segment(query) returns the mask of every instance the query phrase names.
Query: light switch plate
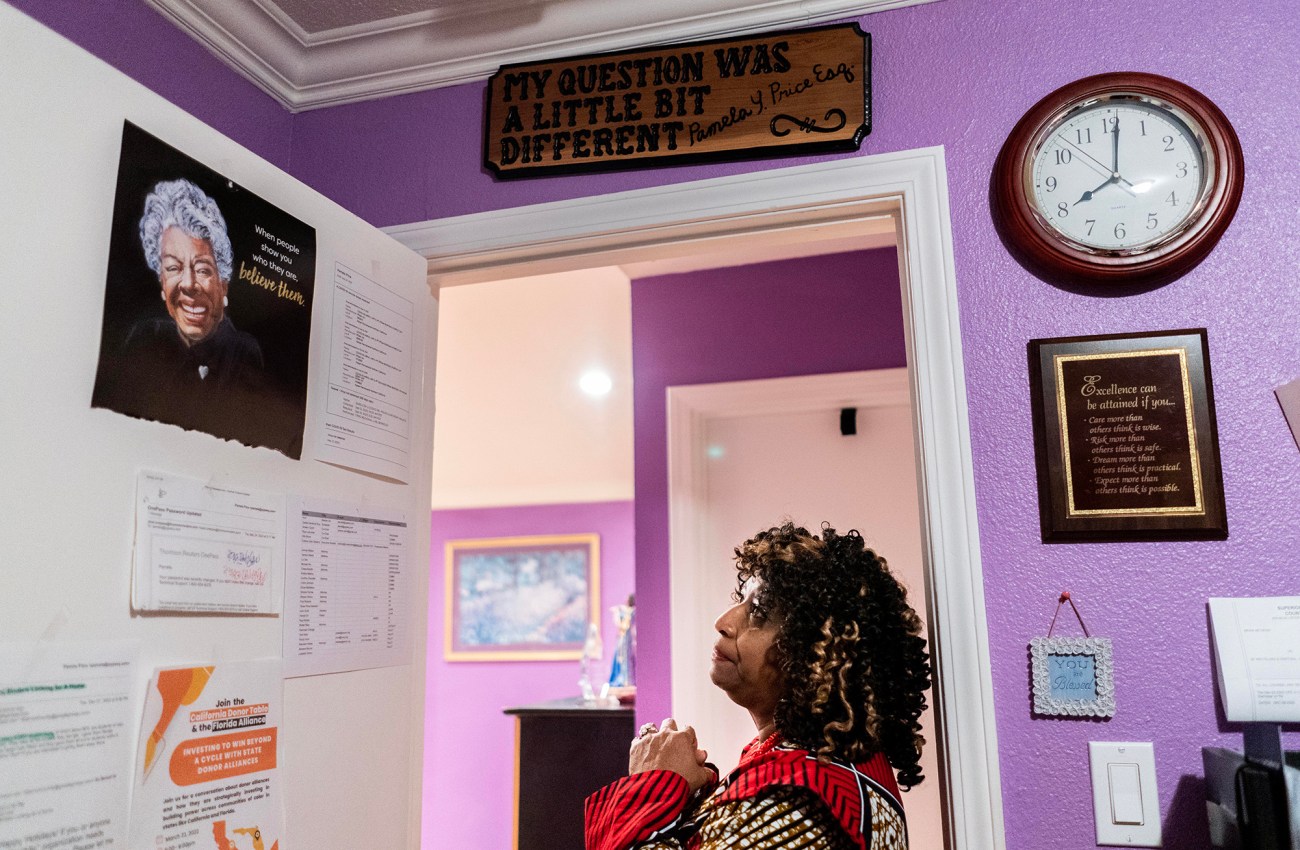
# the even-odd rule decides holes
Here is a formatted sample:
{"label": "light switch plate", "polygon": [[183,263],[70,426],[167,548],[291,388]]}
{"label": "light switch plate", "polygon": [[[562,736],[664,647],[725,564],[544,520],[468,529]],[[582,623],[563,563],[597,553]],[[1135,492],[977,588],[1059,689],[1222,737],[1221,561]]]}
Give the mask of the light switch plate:
{"label": "light switch plate", "polygon": [[1097,845],[1111,846],[1162,847],[1162,839],[1154,760],[1153,745],[1148,742],[1089,742],[1089,749]]}

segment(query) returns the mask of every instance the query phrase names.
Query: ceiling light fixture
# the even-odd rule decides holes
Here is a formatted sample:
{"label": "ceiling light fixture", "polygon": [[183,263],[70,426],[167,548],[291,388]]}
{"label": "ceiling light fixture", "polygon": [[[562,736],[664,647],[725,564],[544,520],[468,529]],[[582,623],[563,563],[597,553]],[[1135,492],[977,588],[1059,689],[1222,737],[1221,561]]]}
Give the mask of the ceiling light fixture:
{"label": "ceiling light fixture", "polygon": [[612,379],[606,372],[599,370],[591,370],[582,375],[579,381],[580,388],[589,395],[596,397],[607,395],[612,390]]}

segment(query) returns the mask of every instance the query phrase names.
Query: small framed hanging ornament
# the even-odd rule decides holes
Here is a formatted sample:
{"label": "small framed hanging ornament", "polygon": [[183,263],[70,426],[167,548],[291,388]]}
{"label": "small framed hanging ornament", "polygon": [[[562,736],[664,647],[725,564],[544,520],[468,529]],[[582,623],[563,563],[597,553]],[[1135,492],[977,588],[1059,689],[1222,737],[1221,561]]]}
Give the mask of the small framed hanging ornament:
{"label": "small framed hanging ornament", "polygon": [[[1029,646],[1031,659],[1033,703],[1033,714],[1046,716],[1087,717],[1113,718],[1116,709],[1112,647],[1110,638],[1091,637],[1069,592],[1065,590],[1060,597],[1047,636],[1032,639]],[[1053,637],[1054,627],[1062,606],[1068,602],[1084,632],[1084,637]]]}

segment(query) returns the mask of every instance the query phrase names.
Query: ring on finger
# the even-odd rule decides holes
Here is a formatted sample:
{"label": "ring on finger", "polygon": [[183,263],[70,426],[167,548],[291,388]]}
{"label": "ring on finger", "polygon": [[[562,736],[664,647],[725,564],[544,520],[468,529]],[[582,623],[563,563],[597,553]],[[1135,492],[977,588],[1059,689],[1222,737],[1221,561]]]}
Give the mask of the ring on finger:
{"label": "ring on finger", "polygon": [[642,725],[639,730],[636,737],[638,739],[658,731],[657,725],[651,722],[649,722]]}

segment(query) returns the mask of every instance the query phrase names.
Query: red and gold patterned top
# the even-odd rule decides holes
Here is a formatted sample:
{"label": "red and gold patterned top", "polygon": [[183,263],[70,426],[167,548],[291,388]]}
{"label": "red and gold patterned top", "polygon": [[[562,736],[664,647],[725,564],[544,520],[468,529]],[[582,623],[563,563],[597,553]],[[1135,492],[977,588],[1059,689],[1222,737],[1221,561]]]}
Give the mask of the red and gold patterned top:
{"label": "red and gold patterned top", "polygon": [[720,850],[743,847],[753,850],[819,848],[827,850],[907,850],[905,818],[892,769],[883,753],[857,766],[833,761],[823,765],[809,752],[784,743],[775,735],[747,746],[737,767],[717,784],[691,794],[685,778],[673,771],[656,770],[625,777],[587,798],[585,824],[586,850]]}

